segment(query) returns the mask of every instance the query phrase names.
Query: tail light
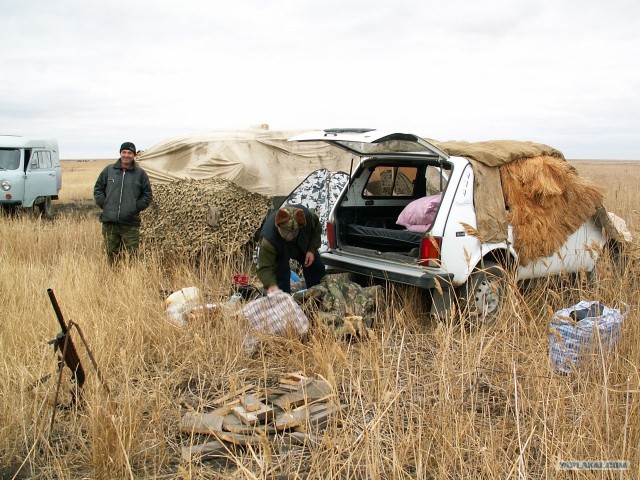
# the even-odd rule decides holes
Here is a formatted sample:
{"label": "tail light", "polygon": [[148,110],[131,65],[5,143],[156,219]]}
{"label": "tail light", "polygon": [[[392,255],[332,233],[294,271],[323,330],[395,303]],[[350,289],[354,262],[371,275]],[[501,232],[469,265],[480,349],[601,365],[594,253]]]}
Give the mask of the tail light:
{"label": "tail light", "polygon": [[421,266],[432,267],[436,267],[440,265],[442,237],[427,236],[422,238],[420,246],[420,253],[418,262]]}
{"label": "tail light", "polygon": [[326,230],[328,246],[330,249],[334,249],[337,247],[335,235],[335,224],[332,222],[327,222],[326,225]]}

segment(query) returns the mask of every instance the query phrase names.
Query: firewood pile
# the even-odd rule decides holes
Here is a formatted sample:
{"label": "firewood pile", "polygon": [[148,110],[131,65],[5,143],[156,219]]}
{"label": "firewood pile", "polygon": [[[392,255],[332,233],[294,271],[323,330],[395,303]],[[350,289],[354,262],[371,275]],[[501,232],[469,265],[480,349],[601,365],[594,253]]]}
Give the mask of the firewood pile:
{"label": "firewood pile", "polygon": [[318,442],[319,438],[316,434],[324,428],[331,417],[346,409],[347,405],[339,404],[331,386],[326,380],[306,376],[303,372],[294,372],[279,379],[278,387],[259,389],[253,385],[247,385],[226,396],[219,399],[215,402],[219,407],[210,412],[188,412],[181,419],[180,432],[191,435],[192,439],[197,434],[215,437],[213,441],[182,447],[182,458],[186,461],[226,456],[236,451],[237,447],[256,447],[265,446],[266,441],[273,444],[280,442],[290,445]]}

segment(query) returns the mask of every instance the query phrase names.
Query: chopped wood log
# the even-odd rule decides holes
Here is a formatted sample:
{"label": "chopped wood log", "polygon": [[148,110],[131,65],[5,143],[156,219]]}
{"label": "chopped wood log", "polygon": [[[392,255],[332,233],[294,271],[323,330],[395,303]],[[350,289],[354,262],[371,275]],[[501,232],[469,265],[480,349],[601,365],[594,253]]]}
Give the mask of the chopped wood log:
{"label": "chopped wood log", "polygon": [[275,422],[275,426],[277,430],[282,430],[297,427],[305,423],[307,415],[307,411],[301,410],[303,411],[287,411],[280,414],[276,417]]}
{"label": "chopped wood log", "polygon": [[302,380],[310,379],[310,377],[308,377],[302,372],[296,372],[292,373],[288,373],[285,377],[285,378],[289,378],[295,380],[301,381]]}
{"label": "chopped wood log", "polygon": [[331,387],[327,382],[319,380],[314,380],[301,388],[309,401],[317,400],[322,398],[326,398],[333,395],[333,391]]}
{"label": "chopped wood log", "polygon": [[273,418],[273,408],[261,402],[258,402],[258,409],[250,412],[240,405],[233,408],[232,411],[244,424],[253,426],[259,423],[264,423]]}
{"label": "chopped wood log", "polygon": [[235,445],[241,445],[245,446],[247,445],[256,446],[260,444],[260,437],[256,435],[250,435],[238,434],[231,432],[219,431],[213,433],[218,439],[227,442],[231,443]]}
{"label": "chopped wood log", "polygon": [[301,373],[291,373],[282,378],[279,381],[279,387],[284,390],[290,391],[294,391],[310,383],[314,379],[307,377]]}
{"label": "chopped wood log", "polygon": [[279,389],[284,391],[285,393],[289,393],[293,392],[298,391],[299,387],[298,385],[292,385],[280,383],[279,385]]}
{"label": "chopped wood log", "polygon": [[296,386],[300,385],[300,380],[297,379],[295,380],[284,378],[279,380],[280,385],[289,385]]}
{"label": "chopped wood log", "polygon": [[277,406],[284,410],[288,410],[294,408],[303,404],[306,402],[306,398],[304,394],[300,392],[291,392],[283,395],[273,401],[272,403]]}
{"label": "chopped wood log", "polygon": [[283,390],[279,389],[277,390],[269,393],[266,399],[268,402],[273,403],[273,401],[279,398],[283,395],[290,392]]}
{"label": "chopped wood log", "polygon": [[307,415],[306,422],[298,426],[294,427],[296,431],[305,432],[309,426],[318,427],[324,427],[330,417],[340,411],[349,407],[345,404],[333,407],[331,407],[325,404],[315,404],[317,405],[312,405],[307,408]]}
{"label": "chopped wood log", "polygon": [[240,402],[247,412],[252,412],[260,409],[263,404],[253,395],[248,393],[240,396]]}
{"label": "chopped wood log", "polygon": [[276,433],[276,428],[272,425],[267,425],[259,424],[255,426],[250,426],[246,425],[238,418],[234,414],[230,414],[224,417],[222,428],[225,431],[240,434],[246,434],[250,435],[255,434],[258,432],[263,432],[267,434],[271,434]]}
{"label": "chopped wood log", "polygon": [[334,407],[328,407],[319,410],[311,414],[308,419],[309,424],[318,426],[325,425],[329,417],[347,407],[345,405],[341,405]]}
{"label": "chopped wood log", "polygon": [[[203,458],[228,455],[228,448],[233,448],[237,445],[261,445],[267,437],[275,441],[278,437],[290,445],[319,442],[323,439],[309,433],[310,426],[321,427],[325,425],[330,417],[349,405],[330,406],[326,402],[336,396],[330,384],[324,379],[316,379],[305,375],[302,371],[289,373],[280,378],[278,388],[258,387],[246,385],[214,401],[214,405],[221,405],[211,413],[186,413],[181,421],[180,432],[211,434],[218,440],[201,445],[194,445],[182,448],[182,458],[190,462],[195,458]],[[276,432],[282,432],[282,436],[276,436]]]}
{"label": "chopped wood log", "polygon": [[182,447],[182,451],[181,456],[184,461],[189,462],[199,459],[205,459],[210,458],[223,457],[228,454],[228,447],[218,440],[213,441],[198,445],[193,445]]}
{"label": "chopped wood log", "polygon": [[183,433],[188,433],[211,434],[215,431],[222,430],[223,416],[215,412],[207,413],[197,413],[187,412],[183,417],[181,421],[180,430]]}
{"label": "chopped wood log", "polygon": [[233,414],[246,425],[253,426],[258,425],[259,421],[258,417],[253,413],[245,411],[247,410],[243,406],[239,405],[232,409]]}
{"label": "chopped wood log", "polygon": [[287,431],[282,433],[282,438],[285,443],[289,445],[304,445],[309,443],[316,444],[320,444],[323,440],[321,436],[295,431],[291,432]]}

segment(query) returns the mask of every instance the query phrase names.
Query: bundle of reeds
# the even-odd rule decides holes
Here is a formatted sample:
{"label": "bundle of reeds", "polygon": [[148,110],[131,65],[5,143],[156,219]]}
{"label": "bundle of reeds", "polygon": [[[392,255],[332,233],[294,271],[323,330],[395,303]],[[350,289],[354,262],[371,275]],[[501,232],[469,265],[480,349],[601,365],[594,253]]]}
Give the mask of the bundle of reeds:
{"label": "bundle of reeds", "polygon": [[575,169],[563,159],[550,156],[543,155],[517,160],[501,167],[500,171],[505,202],[509,210],[510,222],[514,230],[514,247],[519,256],[520,264],[526,265],[536,258],[553,254],[586,220],[595,215],[597,209],[602,203],[604,190],[588,180],[580,177]]}

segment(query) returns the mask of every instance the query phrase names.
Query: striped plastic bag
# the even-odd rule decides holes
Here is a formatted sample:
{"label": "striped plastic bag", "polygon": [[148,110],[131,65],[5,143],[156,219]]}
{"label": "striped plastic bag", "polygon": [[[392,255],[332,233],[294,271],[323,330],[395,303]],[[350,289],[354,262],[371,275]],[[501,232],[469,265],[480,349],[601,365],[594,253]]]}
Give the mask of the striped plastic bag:
{"label": "striped plastic bag", "polygon": [[249,302],[238,313],[244,318],[248,331],[243,343],[244,354],[250,355],[254,350],[261,335],[276,335],[283,336],[290,332],[295,332],[298,337],[303,337],[309,330],[309,320],[295,300],[287,293],[279,291]]}
{"label": "striped plastic bag", "polygon": [[555,312],[550,328],[549,341],[549,355],[552,368],[555,372],[568,373],[578,368],[581,355],[596,351],[608,351],[614,348],[619,340],[622,324],[629,311],[628,305],[624,304],[624,313],[620,309],[607,307],[596,301],[581,301],[575,305]]}

